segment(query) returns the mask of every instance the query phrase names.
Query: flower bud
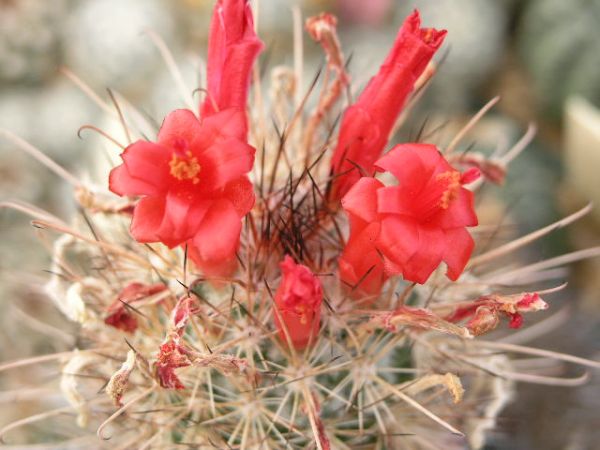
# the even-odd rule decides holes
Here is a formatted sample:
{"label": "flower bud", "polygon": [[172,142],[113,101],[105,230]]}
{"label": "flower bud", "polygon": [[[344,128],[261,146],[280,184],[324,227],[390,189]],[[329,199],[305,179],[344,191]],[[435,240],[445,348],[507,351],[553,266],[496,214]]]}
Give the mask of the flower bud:
{"label": "flower bud", "polygon": [[320,324],[320,309],[323,296],[321,284],[314,274],[306,266],[295,263],[291,257],[286,256],[280,266],[282,273],[282,280],[275,294],[275,302],[277,310],[275,314],[275,322],[282,340],[287,341],[287,335],[296,349],[302,349],[310,342],[315,342]]}

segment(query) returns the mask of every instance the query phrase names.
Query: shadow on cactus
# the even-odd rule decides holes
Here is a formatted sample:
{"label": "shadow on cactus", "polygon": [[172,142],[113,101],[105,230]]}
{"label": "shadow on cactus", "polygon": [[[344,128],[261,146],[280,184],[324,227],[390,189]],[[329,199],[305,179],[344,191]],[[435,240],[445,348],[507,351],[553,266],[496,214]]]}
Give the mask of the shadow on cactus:
{"label": "shadow on cactus", "polygon": [[[42,235],[58,233],[47,292],[69,320],[79,323],[74,350],[4,363],[0,371],[38,364],[61,364],[60,388],[67,405],[5,425],[0,434],[8,442],[17,429],[51,421],[55,432],[45,448],[282,448],[352,449],[481,447],[500,410],[510,400],[514,381],[573,386],[584,382],[586,377],[564,378],[516,370],[509,355],[526,355],[598,368],[600,363],[516,344],[520,332],[511,335],[513,343],[479,337],[496,329],[521,328],[525,314],[548,308],[542,297],[561,290],[560,284],[532,292],[527,286],[551,281],[548,270],[577,258],[568,255],[514,270],[496,263],[522,247],[588,213],[588,207],[544,229],[512,241],[497,244],[499,224],[478,224],[474,201],[484,183],[502,183],[506,169],[533,137],[533,127],[511,148],[492,157],[462,150],[463,139],[498,99],[493,99],[446,145],[418,141],[390,147],[389,142],[437,71],[434,56],[446,32],[421,27],[417,10],[405,20],[384,63],[355,101],[333,15],[325,14],[306,20],[307,34],[322,46],[327,61],[306,89],[302,84],[302,66],[273,68],[268,91],[255,64],[263,45],[254,30],[252,11],[245,0],[218,0],[213,13],[207,63],[207,80],[198,109],[162,42],[152,34],[191,109],[172,111],[150,140],[142,131],[153,127],[129,104],[113,93],[106,103],[71,72],[66,73],[105,109],[115,110],[129,142],[124,146],[105,132],[99,132],[121,151],[122,163],[112,169],[107,190],[86,185],[25,142],[5,130],[3,135],[71,183],[81,210],[72,224],[18,201],[3,204],[34,216],[33,224]],[[300,52],[302,39],[297,26],[296,47]],[[540,321],[537,333],[549,327]]]}

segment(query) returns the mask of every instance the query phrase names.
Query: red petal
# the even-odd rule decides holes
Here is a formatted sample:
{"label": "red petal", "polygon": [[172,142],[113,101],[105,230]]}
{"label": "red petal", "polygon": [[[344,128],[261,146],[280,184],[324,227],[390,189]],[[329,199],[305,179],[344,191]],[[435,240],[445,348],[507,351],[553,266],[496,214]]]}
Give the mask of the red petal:
{"label": "red petal", "polygon": [[423,188],[433,173],[435,168],[441,157],[436,147],[428,144],[399,144],[382,157],[375,163],[375,167],[381,171],[386,171],[390,172],[397,178],[399,185],[411,191],[414,198]]}
{"label": "red petal", "polygon": [[403,275],[404,279],[422,284],[425,283],[431,274],[439,265],[446,249],[444,233],[440,229],[419,227],[419,238],[417,250],[411,258],[406,263],[403,267]]}
{"label": "red petal", "polygon": [[255,33],[251,9],[247,0],[220,0],[215,6],[211,20],[207,66],[207,97],[202,106],[202,114],[206,117],[220,110],[232,107],[245,111],[251,72],[255,60],[263,46]]}
{"label": "red petal", "polygon": [[230,201],[237,212],[240,218],[245,216],[253,208],[255,201],[255,196],[252,184],[246,175],[227,184],[224,189],[223,194],[224,198]]}
{"label": "red petal", "polygon": [[169,389],[184,389],[185,387],[181,382],[175,372],[175,369],[190,366],[191,362],[187,356],[183,347],[171,339],[161,345],[157,356],[156,367],[156,371],[161,387]]}
{"label": "red petal", "polygon": [[519,313],[516,313],[512,314],[508,314],[510,318],[509,327],[513,329],[517,329],[522,327],[523,323],[523,316]]}
{"label": "red petal", "polygon": [[461,175],[461,184],[469,184],[473,182],[478,179],[481,175],[481,170],[475,167],[471,167]]}
{"label": "red petal", "polygon": [[127,147],[121,155],[125,164],[115,167],[111,172],[109,178],[109,187],[111,191],[119,195],[155,195],[165,190],[168,183],[168,152],[162,147],[150,142],[144,141],[137,141]]}
{"label": "red petal", "polygon": [[135,240],[142,243],[153,242],[157,242],[160,240],[157,233],[163,219],[165,204],[164,198],[156,197],[147,197],[140,200],[134,209],[132,222],[130,227],[130,231]]}
{"label": "red petal", "polygon": [[[417,223],[409,217],[401,217],[391,216],[381,220],[381,230],[377,242],[377,248],[397,267],[403,267],[406,263],[415,253],[419,247],[419,229]],[[395,270],[387,274],[397,274],[402,273]]]}
{"label": "red petal", "polygon": [[412,203],[414,200],[414,196],[411,196],[409,191],[405,188],[397,186],[390,186],[377,190],[377,209],[380,214],[412,215]]}
{"label": "red petal", "polygon": [[178,109],[167,115],[163,122],[158,134],[158,143],[171,149],[180,147],[182,143],[186,143],[189,147],[201,130],[200,122],[192,111],[184,109]]}
{"label": "red petal", "polygon": [[224,199],[216,201],[206,214],[193,238],[193,242],[200,258],[205,261],[211,261],[228,260],[235,255],[239,241],[241,229],[241,221],[237,212],[232,203]]}
{"label": "red petal", "polygon": [[372,222],[376,220],[378,216],[377,211],[377,200],[378,190],[385,187],[381,182],[373,178],[367,177],[363,177],[351,188],[341,201],[342,206],[349,216],[357,218],[366,222]]}
{"label": "red petal", "polygon": [[443,261],[448,265],[447,274],[448,278],[454,281],[461,275],[470,257],[474,247],[474,242],[468,231],[464,228],[457,228],[445,231],[445,243],[446,247],[444,252]]}
{"label": "red petal", "polygon": [[380,231],[380,223],[372,223],[359,233],[356,233],[351,236],[340,258],[339,263],[340,279],[353,288],[355,293],[379,294],[382,286],[386,278],[383,272],[384,264],[383,258],[376,250],[375,244]]}
{"label": "red petal", "polygon": [[[424,58],[427,55],[431,54],[430,58],[433,54],[441,45],[446,34],[446,30],[438,30],[430,28],[425,28],[421,29],[421,21],[419,11],[415,9],[405,20],[398,34],[392,51],[386,60],[384,64],[391,64],[396,63],[413,58],[418,59]],[[416,69],[424,70],[425,67],[417,65]],[[428,59],[424,62],[418,61],[418,63],[427,65]]]}
{"label": "red petal", "polygon": [[248,39],[230,47],[224,63],[223,72],[221,83],[219,106],[221,110],[231,107],[239,108],[245,111],[248,96],[248,92],[250,84],[252,68],[257,57],[263,48],[262,42],[257,39]]}
{"label": "red petal", "polygon": [[332,191],[332,199],[337,200],[343,197],[354,184],[364,175],[371,175],[373,168],[373,164],[380,154],[387,139],[387,135],[382,135],[379,125],[374,121],[366,110],[360,106],[354,105],[345,111],[340,128],[338,143],[332,159],[332,166],[335,176]]}
{"label": "red petal", "polygon": [[[303,321],[300,315],[290,311],[285,311],[280,309],[279,313],[286,328],[287,332],[294,347],[298,350],[305,348],[309,342],[314,345],[317,339],[320,326],[320,310],[317,312],[309,312]],[[274,319],[276,327],[279,331],[280,339],[287,344],[287,336],[277,314],[274,313]]]}
{"label": "red petal", "polygon": [[[171,157],[171,152],[166,148],[151,142],[143,141],[138,141],[127,147],[121,156],[130,176],[154,186],[156,190],[162,191],[166,190],[172,179],[169,173],[169,167],[168,163]],[[148,196],[152,193],[146,193]]]}
{"label": "red petal", "polygon": [[[194,241],[188,241],[188,256],[205,276],[210,277],[227,277],[234,273],[238,264],[237,256],[233,255],[231,257],[216,261],[217,260],[205,260],[201,258],[199,253],[193,242]],[[215,284],[219,286],[219,283]]]}
{"label": "red petal", "polygon": [[204,151],[200,161],[205,177],[210,177],[210,182],[213,189],[219,189],[225,186],[229,182],[239,178],[249,172],[253,167],[255,149],[242,141],[235,138],[218,139],[214,144]]}
{"label": "red petal", "polygon": [[125,308],[122,304],[120,309],[116,309],[111,313],[105,317],[104,322],[105,324],[128,333],[134,333],[138,326],[137,318]]}
{"label": "red petal", "polygon": [[459,227],[469,227],[478,225],[478,220],[474,208],[474,193],[464,188],[461,187],[456,198],[450,202],[450,207],[446,210],[441,210],[432,220],[439,226],[444,229],[449,229]]}
{"label": "red petal", "polygon": [[228,108],[212,115],[203,118],[202,123],[203,133],[206,133],[211,136],[216,136],[235,137],[245,142],[247,138],[246,134],[246,116],[244,110],[236,108]]}
{"label": "red petal", "polygon": [[160,241],[171,248],[179,245],[193,237],[200,224],[213,201],[209,200],[198,200],[186,193],[169,192],[166,198],[163,219],[157,234],[160,238]]}
{"label": "red petal", "polygon": [[160,193],[160,189],[153,185],[143,180],[131,176],[127,170],[125,164],[121,164],[111,170],[109,177],[109,189],[116,194],[122,196],[155,195]]}
{"label": "red petal", "polygon": [[174,192],[170,192],[165,199],[165,207],[162,221],[157,232],[161,242],[171,248],[177,246],[190,237],[187,231],[187,225],[186,220],[188,211],[190,207],[190,200],[180,198]]}

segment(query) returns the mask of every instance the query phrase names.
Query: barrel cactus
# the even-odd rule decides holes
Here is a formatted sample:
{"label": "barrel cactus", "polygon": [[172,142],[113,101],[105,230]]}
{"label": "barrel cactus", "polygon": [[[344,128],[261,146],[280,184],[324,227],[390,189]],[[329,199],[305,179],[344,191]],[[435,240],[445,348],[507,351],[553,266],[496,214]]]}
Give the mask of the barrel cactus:
{"label": "barrel cactus", "polygon": [[[12,144],[37,158],[72,185],[81,213],[69,222],[26,204],[6,203],[33,216],[36,230],[60,234],[52,246],[52,265],[46,291],[63,314],[77,326],[70,350],[0,364],[0,372],[39,364],[59,364],[61,377],[49,382],[63,394],[65,402],[47,411],[3,426],[0,437],[8,442],[20,427],[51,421],[53,442],[45,448],[263,448],[352,449],[481,447],[501,408],[510,399],[515,381],[576,385],[581,380],[516,370],[508,354],[523,354],[599,368],[598,362],[484,338],[493,330],[517,330],[536,312],[549,308],[543,298],[561,290],[561,285],[540,290],[524,286],[549,277],[548,271],[564,259],[515,269],[495,262],[537,238],[586,214],[588,207],[552,226],[508,243],[493,243],[496,225],[479,228],[474,199],[484,182],[502,183],[507,167],[532,137],[531,129],[514,147],[492,159],[463,149],[463,138],[476,119],[449,142],[431,142],[432,137],[388,148],[388,140],[435,71],[435,54],[444,41],[445,31],[421,27],[417,10],[406,18],[383,65],[353,102],[346,95],[352,84],[332,14],[322,14],[306,20],[307,34],[322,46],[327,63],[308,85],[301,85],[302,73],[289,67],[274,67],[269,90],[263,89],[253,64],[264,46],[254,30],[252,9],[246,0],[217,0],[211,24],[206,81],[199,107],[181,89],[190,108],[172,111],[152,134],[140,132],[153,126],[129,104],[114,99],[125,136],[119,139],[101,132],[121,158],[100,188],[81,181],[9,131],[1,132]],[[103,108],[111,109],[105,98],[94,97]],[[176,87],[183,88],[175,70]]]}

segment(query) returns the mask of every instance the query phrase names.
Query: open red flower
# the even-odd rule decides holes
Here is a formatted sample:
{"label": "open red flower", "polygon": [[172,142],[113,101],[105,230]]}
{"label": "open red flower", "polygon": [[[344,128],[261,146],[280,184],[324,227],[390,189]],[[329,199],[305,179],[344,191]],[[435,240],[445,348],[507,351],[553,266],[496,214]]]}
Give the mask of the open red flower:
{"label": "open red flower", "polygon": [[338,142],[332,161],[333,174],[338,176],[334,180],[331,197],[334,201],[341,199],[361,176],[372,175],[374,162],[381,156],[393,127],[409,95],[435,53],[442,43],[447,31],[440,31],[430,28],[420,28],[419,12],[415,10],[405,21],[398,33],[393,47],[376,76],[372,78],[356,102],[346,110],[341,123]]}
{"label": "open red flower", "polygon": [[248,0],[219,0],[214,7],[210,28],[207,64],[207,96],[200,108],[203,118],[229,108],[235,108],[245,112],[252,68],[257,57],[264,46],[255,33],[251,8]]}
{"label": "open red flower", "polygon": [[200,121],[190,110],[176,110],[167,116],[158,134],[157,142],[138,141],[126,148],[122,155],[123,164],[112,170],[109,181],[110,190],[119,195],[142,196],[134,211],[130,230],[133,237],[139,242],[161,242],[170,247],[175,247],[189,241],[194,245],[199,260],[206,261],[231,258],[237,247],[241,229],[241,219],[251,210],[255,199],[252,186],[247,176],[253,165],[255,149],[245,142],[244,119],[243,113],[229,108]]}
{"label": "open red flower", "polygon": [[360,283],[359,289],[364,293],[377,294],[386,278],[392,275],[401,274],[405,280],[424,283],[443,260],[447,264],[447,277],[454,281],[460,276],[473,250],[474,243],[466,228],[478,224],[473,205],[473,193],[462,186],[473,181],[480,175],[475,168],[462,174],[450,166],[435,146],[426,144],[402,144],[397,146],[375,163],[376,170],[391,172],[398,180],[397,186],[386,186],[377,179],[366,177],[358,181],[342,200],[342,205],[350,219],[351,234],[340,260],[340,275],[343,281],[354,286]]}
{"label": "open red flower", "polygon": [[252,186],[247,176],[254,162],[254,148],[247,144],[246,104],[252,66],[263,45],[253,30],[252,12],[247,0],[219,0],[215,7],[211,24],[207,69],[207,98],[201,107],[202,117],[201,121],[189,110],[177,110],[167,116],[158,134],[157,142],[139,141],[127,147],[121,156],[124,163],[111,171],[109,183],[110,190],[119,195],[142,196],[134,210],[131,230],[132,236],[139,242],[161,242],[170,247],[188,243],[190,258],[208,275],[225,275],[236,268],[235,253],[238,247],[241,228],[241,220],[251,209],[255,200]]}
{"label": "open red flower", "polygon": [[[320,324],[320,310],[323,297],[321,283],[308,267],[295,263],[291,257],[286,255],[280,266],[282,273],[282,280],[275,294],[275,304],[280,314],[275,314],[275,323],[279,331],[280,338],[287,342],[284,326],[288,333],[291,341],[295,348],[300,349],[305,347],[310,342],[315,342]],[[282,324],[277,316],[281,317]]]}

